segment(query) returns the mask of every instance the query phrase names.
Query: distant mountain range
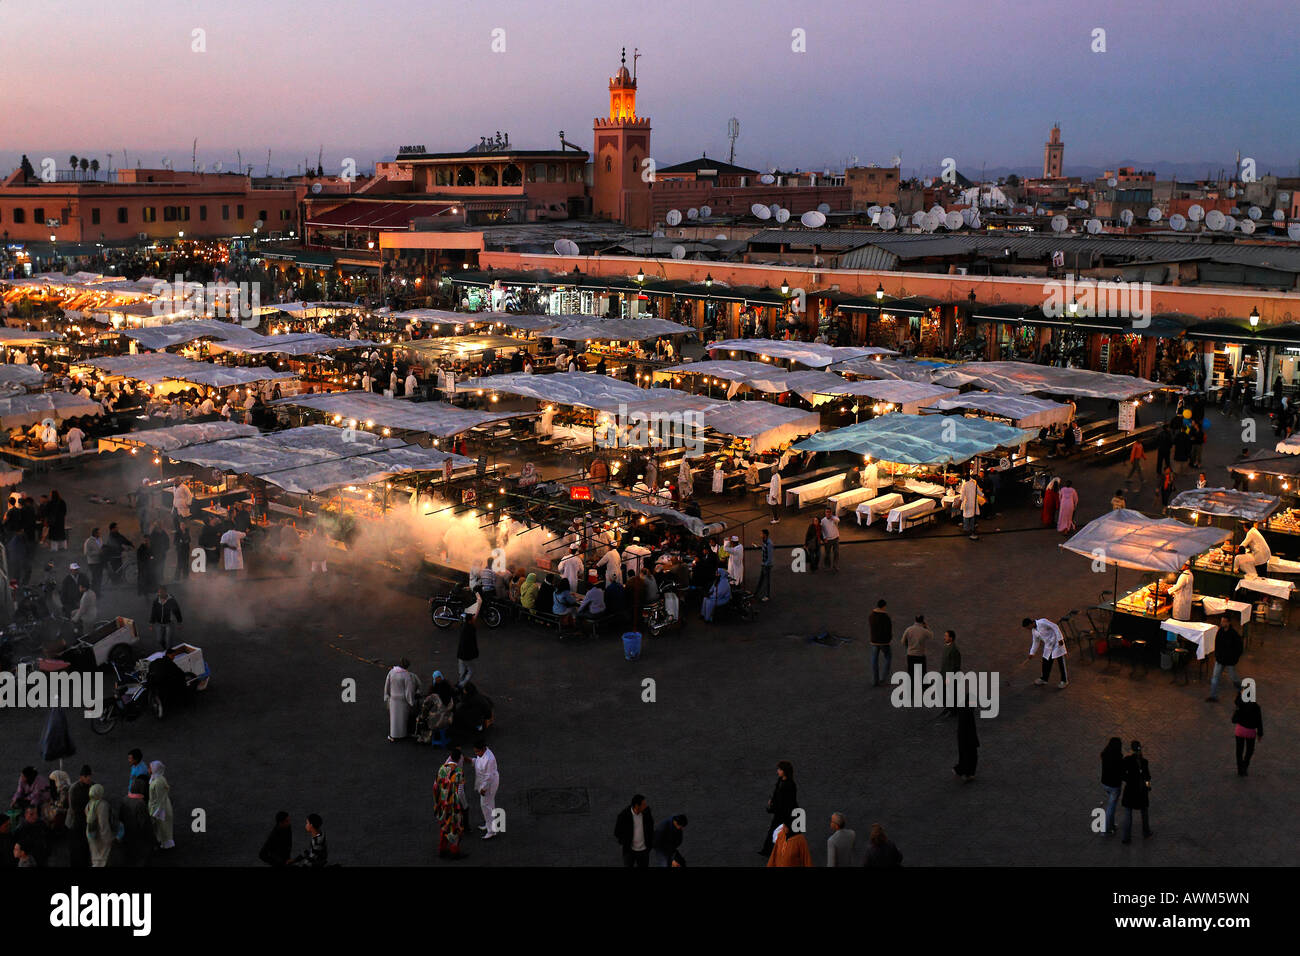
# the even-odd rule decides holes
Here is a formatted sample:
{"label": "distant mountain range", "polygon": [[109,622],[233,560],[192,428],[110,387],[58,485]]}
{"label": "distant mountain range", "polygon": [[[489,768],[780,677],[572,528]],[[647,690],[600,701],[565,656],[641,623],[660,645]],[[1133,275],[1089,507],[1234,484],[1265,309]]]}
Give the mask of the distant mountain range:
{"label": "distant mountain range", "polygon": [[[1064,171],[1066,176],[1090,180],[1100,178],[1105,172],[1124,167],[1154,171],[1158,180],[1170,180],[1191,181],[1230,175],[1232,171],[1232,161],[1171,162],[1167,161],[1145,162],[1124,160],[1106,166],[1065,164]],[[1042,176],[1042,165],[1008,166],[978,168],[958,168],[960,172],[969,179],[978,180],[982,174],[984,178],[994,180],[1014,174],[1022,178],[1036,178]],[[1300,175],[1300,163],[1287,166],[1257,163],[1256,175],[1260,177],[1272,174],[1283,177]],[[919,171],[904,164],[904,176],[938,176],[939,167]]]}

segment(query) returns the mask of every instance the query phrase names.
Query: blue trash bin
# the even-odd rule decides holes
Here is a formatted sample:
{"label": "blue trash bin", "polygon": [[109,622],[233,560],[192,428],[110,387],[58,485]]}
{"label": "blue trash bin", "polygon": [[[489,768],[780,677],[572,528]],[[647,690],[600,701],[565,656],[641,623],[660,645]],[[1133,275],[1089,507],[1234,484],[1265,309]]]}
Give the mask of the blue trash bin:
{"label": "blue trash bin", "polygon": [[622,637],[624,648],[625,660],[632,661],[638,660],[641,654],[642,644],[642,635],[638,632],[633,631],[625,633]]}

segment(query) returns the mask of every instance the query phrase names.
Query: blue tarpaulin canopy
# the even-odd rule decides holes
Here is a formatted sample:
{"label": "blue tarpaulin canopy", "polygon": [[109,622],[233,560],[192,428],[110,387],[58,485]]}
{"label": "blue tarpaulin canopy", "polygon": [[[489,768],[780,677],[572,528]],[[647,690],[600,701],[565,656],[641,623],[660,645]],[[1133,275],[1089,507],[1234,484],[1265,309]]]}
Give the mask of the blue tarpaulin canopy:
{"label": "blue tarpaulin canopy", "polygon": [[794,448],[806,451],[849,451],[887,462],[932,465],[964,462],[975,456],[1001,448],[1017,447],[1032,439],[1034,432],[978,418],[961,418],[950,416],[922,416],[893,413],[861,423],[812,436],[798,443]]}

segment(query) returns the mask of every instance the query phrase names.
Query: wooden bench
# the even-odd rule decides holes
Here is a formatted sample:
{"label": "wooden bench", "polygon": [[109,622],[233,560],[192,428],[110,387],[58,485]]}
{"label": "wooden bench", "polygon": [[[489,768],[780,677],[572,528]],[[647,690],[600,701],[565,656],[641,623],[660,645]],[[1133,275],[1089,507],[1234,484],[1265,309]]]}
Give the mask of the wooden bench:
{"label": "wooden bench", "polygon": [[887,518],[886,530],[901,533],[917,525],[923,524],[934,521],[941,512],[936,501],[931,498],[922,498],[889,511]]}

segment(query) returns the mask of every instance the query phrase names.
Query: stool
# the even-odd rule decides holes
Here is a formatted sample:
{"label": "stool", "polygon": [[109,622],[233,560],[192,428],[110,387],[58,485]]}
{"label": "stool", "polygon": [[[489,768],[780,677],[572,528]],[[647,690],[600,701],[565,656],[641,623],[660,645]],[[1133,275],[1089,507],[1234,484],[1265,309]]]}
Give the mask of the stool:
{"label": "stool", "polygon": [[1172,652],[1172,668],[1173,678],[1171,683],[1177,683],[1179,675],[1182,676],[1184,685],[1188,684],[1190,680],[1188,673],[1188,667],[1190,655],[1190,651],[1186,648],[1182,647],[1176,647]]}
{"label": "stool", "polygon": [[1146,639],[1135,639],[1130,641],[1129,650],[1131,656],[1130,663],[1130,676],[1131,678],[1140,662],[1145,676],[1149,670],[1149,665],[1147,664],[1145,656],[1148,643]]}

